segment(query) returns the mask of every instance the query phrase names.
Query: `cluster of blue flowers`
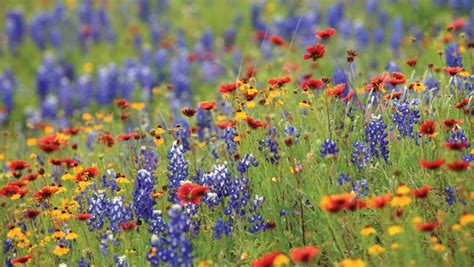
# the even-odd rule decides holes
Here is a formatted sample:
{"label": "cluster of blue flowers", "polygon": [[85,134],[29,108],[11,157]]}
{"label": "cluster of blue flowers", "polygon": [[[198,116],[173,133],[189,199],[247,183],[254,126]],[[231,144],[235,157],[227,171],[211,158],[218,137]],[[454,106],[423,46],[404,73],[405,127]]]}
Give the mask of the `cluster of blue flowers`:
{"label": "cluster of blue flowers", "polygon": [[418,103],[414,101],[410,104],[409,102],[405,101],[392,101],[395,109],[392,116],[392,120],[394,124],[394,126],[398,131],[401,137],[410,137],[415,139],[419,136],[417,132],[416,136],[413,130],[414,125],[419,123],[420,119],[420,112],[418,108]]}
{"label": "cluster of blue flowers", "polygon": [[336,141],[334,141],[330,139],[326,139],[321,145],[320,156],[323,157],[328,156],[326,155],[336,156],[339,151],[339,150],[335,142]]}
{"label": "cluster of blue flowers", "polygon": [[268,130],[266,138],[259,141],[259,146],[258,148],[260,152],[264,153],[266,161],[270,162],[270,163],[274,164],[278,163],[281,157],[279,153],[279,146],[276,140],[278,136],[277,129],[273,127]]}
{"label": "cluster of blue flowers", "polygon": [[365,142],[369,144],[369,151],[372,157],[373,158],[377,158],[382,157],[386,163],[389,163],[389,157],[388,142],[387,138],[388,134],[385,132],[387,125],[383,122],[381,114],[378,116],[372,115],[371,120],[366,127],[365,132]]}

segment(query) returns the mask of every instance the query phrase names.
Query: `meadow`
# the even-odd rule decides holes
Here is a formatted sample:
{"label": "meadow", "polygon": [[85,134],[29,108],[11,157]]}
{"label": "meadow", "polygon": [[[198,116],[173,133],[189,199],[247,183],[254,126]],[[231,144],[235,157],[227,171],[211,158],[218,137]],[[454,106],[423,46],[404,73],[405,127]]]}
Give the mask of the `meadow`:
{"label": "meadow", "polygon": [[287,0],[175,0],[1,0],[0,15],[0,210],[1,266],[252,266],[256,267],[305,266],[363,267],[368,266],[474,266],[474,186],[473,182],[474,82],[474,2],[467,0],[349,0],[345,1]]}

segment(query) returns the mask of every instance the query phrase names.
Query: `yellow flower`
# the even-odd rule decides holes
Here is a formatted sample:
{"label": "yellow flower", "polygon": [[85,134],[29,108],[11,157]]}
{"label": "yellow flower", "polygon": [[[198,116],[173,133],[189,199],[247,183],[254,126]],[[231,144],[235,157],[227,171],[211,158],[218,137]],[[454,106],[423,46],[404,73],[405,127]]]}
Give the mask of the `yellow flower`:
{"label": "yellow flower", "polygon": [[278,267],[285,266],[289,266],[290,262],[290,260],[286,255],[282,254],[280,254],[273,260],[273,264],[272,266]]}
{"label": "yellow flower", "polygon": [[65,237],[65,233],[61,231],[54,231],[52,235],[54,238],[61,239]]}
{"label": "yellow flower", "polygon": [[365,237],[376,233],[376,231],[373,227],[369,226],[367,226],[363,228],[360,233],[361,233],[362,236],[366,236]]}
{"label": "yellow flower", "polygon": [[381,246],[377,244],[375,245],[374,245],[369,248],[368,249],[368,253],[372,255],[377,255],[385,252],[385,249]]}
{"label": "yellow flower", "polygon": [[156,135],[154,139],[154,141],[157,147],[159,147],[163,145],[164,143],[164,138],[160,137],[162,136]]}
{"label": "yellow flower", "polygon": [[159,87],[153,87],[152,89],[152,93],[155,94],[159,94],[161,90],[160,89]]}
{"label": "yellow flower", "polygon": [[65,236],[66,240],[73,240],[78,238],[78,235],[76,233],[72,232],[69,233]]}
{"label": "yellow flower", "polygon": [[96,116],[97,119],[102,119],[104,116],[105,115],[101,112],[97,112],[95,116]]}
{"label": "yellow flower", "polygon": [[110,123],[111,122],[113,117],[111,116],[113,115],[108,115],[103,118],[104,123]]}
{"label": "yellow flower", "polygon": [[23,234],[20,227],[15,227],[11,229],[10,229],[8,233],[7,234],[7,238],[12,238],[19,237],[23,236]]}
{"label": "yellow flower", "polygon": [[40,242],[40,246],[44,247],[45,246],[46,246],[51,239],[51,237],[49,236],[45,236]]}
{"label": "yellow flower", "polygon": [[241,260],[244,261],[248,259],[249,255],[247,252],[243,252],[240,257]]}
{"label": "yellow flower", "polygon": [[85,113],[82,115],[82,119],[87,122],[88,120],[89,122],[92,118],[92,115],[89,113]]}
{"label": "yellow flower", "polygon": [[403,228],[399,225],[393,225],[388,228],[388,232],[390,236],[394,236],[399,234],[403,232]]}
{"label": "yellow flower", "polygon": [[404,185],[399,185],[401,186],[398,186],[397,190],[397,194],[400,195],[406,195],[410,193],[410,188],[408,186]]}
{"label": "yellow flower", "polygon": [[35,153],[31,153],[29,156],[29,158],[33,160],[37,158],[37,155]]}
{"label": "yellow flower", "polygon": [[143,102],[135,102],[137,103],[133,103],[130,105],[132,109],[139,110],[143,110],[145,107],[145,103]]}
{"label": "yellow flower", "polygon": [[208,267],[212,265],[213,263],[213,261],[211,260],[203,260],[199,262],[198,267]]}
{"label": "yellow flower", "polygon": [[463,226],[474,222],[474,214],[468,213],[469,214],[465,214],[461,216],[460,221],[460,225]]}
{"label": "yellow flower", "polygon": [[4,153],[0,152],[0,160],[4,160],[5,158],[5,157]]}
{"label": "yellow flower", "polygon": [[411,202],[411,198],[407,196],[403,196],[404,195],[400,196],[396,196],[392,198],[391,202],[391,206],[398,207],[403,207],[409,205]]}
{"label": "yellow flower", "polygon": [[243,120],[247,119],[247,115],[246,112],[242,111],[238,112],[237,111],[234,119],[234,120],[238,121],[239,120]]}
{"label": "yellow flower", "polygon": [[85,63],[83,67],[83,71],[86,73],[91,73],[93,71],[94,67],[92,63]]}
{"label": "yellow flower", "polygon": [[413,90],[418,93],[422,92],[426,87],[425,86],[422,82],[415,82],[417,83],[413,83],[412,86]]}
{"label": "yellow flower", "polygon": [[72,9],[76,7],[76,2],[77,4],[76,0],[67,0],[66,3],[67,7],[70,9]]}
{"label": "yellow flower", "polygon": [[395,242],[391,244],[391,248],[392,250],[396,250],[400,248],[400,244]]}
{"label": "yellow flower", "polygon": [[36,145],[36,139],[34,138],[28,138],[27,141],[27,146],[31,147]]}
{"label": "yellow flower", "polygon": [[450,228],[454,231],[458,231],[462,229],[462,226],[459,224],[455,224]]}
{"label": "yellow flower", "polygon": [[103,128],[102,124],[96,124],[94,127],[95,130],[101,130]]}
{"label": "yellow flower", "polygon": [[417,216],[416,217],[412,219],[412,222],[414,226],[415,226],[421,223],[423,220],[421,217]]}
{"label": "yellow flower", "polygon": [[54,128],[50,127],[51,126],[46,126],[44,129],[45,134],[49,134],[54,132]]}
{"label": "yellow flower", "polygon": [[65,181],[69,180],[73,180],[75,179],[74,176],[68,173],[64,173],[66,174],[62,175],[61,179]]}
{"label": "yellow flower", "polygon": [[364,261],[360,259],[345,259],[336,266],[341,267],[365,267],[366,265]]}
{"label": "yellow flower", "polygon": [[433,250],[439,252],[441,252],[445,250],[445,246],[444,246],[440,244],[434,244],[436,245],[432,245],[431,248]]}
{"label": "yellow flower", "polygon": [[248,101],[246,104],[247,108],[254,108],[256,105],[254,101]]}
{"label": "yellow flower", "polygon": [[119,184],[129,184],[131,183],[130,180],[125,177],[120,177],[116,179],[116,182]]}
{"label": "yellow flower", "polygon": [[219,114],[217,117],[217,121],[223,121],[227,120],[227,116],[223,114]]}
{"label": "yellow flower", "polygon": [[67,254],[69,252],[69,248],[66,247],[61,245],[57,245],[59,246],[56,246],[53,252],[55,255],[60,256]]}
{"label": "yellow flower", "polygon": [[299,107],[302,108],[309,108],[310,106],[308,102],[304,100],[304,101],[299,102]]}

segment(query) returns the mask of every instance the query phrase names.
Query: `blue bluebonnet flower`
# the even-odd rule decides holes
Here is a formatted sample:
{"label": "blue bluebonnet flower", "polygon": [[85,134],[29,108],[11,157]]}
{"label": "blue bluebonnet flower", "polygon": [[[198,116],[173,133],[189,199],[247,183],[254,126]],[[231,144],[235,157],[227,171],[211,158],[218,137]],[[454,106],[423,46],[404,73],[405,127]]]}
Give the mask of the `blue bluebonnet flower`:
{"label": "blue bluebonnet flower", "polygon": [[339,2],[337,3],[332,5],[328,7],[327,14],[327,23],[330,27],[335,28],[337,28],[339,22],[343,20],[345,16],[345,7],[343,2]]}
{"label": "blue bluebonnet flower", "polygon": [[260,152],[264,153],[266,161],[271,162],[269,163],[275,164],[279,161],[281,157],[279,153],[279,146],[276,140],[278,136],[277,131],[275,127],[272,127],[268,130],[266,138],[259,141],[259,146],[258,148]]}
{"label": "blue bluebonnet flower", "polygon": [[446,142],[450,143],[455,142],[466,144],[466,148],[469,148],[470,146],[469,140],[466,135],[464,131],[461,127],[456,127],[450,131],[450,134],[446,140]]}
{"label": "blue bluebonnet flower", "polygon": [[141,157],[144,160],[137,162],[139,166],[147,171],[152,174],[155,170],[158,162],[158,156],[156,152],[152,149],[147,149],[147,147],[143,145],[140,149],[140,153]]}
{"label": "blue bluebonnet flower", "polygon": [[115,91],[118,87],[118,69],[112,64],[108,66],[98,69],[96,97],[98,103],[104,105],[111,103],[116,96],[116,91]]}
{"label": "blue bluebonnet flower", "polygon": [[359,170],[364,168],[367,162],[371,161],[371,155],[369,149],[364,143],[360,141],[357,141],[352,144],[353,148],[351,155],[351,162],[356,165]]}
{"label": "blue bluebonnet flower", "polygon": [[186,238],[190,229],[189,226],[188,219],[183,209],[180,205],[176,204],[171,206],[168,212],[169,219],[168,228],[165,234],[153,235],[150,240],[151,248],[146,257],[151,266],[156,266],[169,264],[171,266],[192,266],[192,247],[190,241]]}
{"label": "blue bluebonnet flower", "polygon": [[365,130],[365,142],[369,144],[369,151],[372,157],[378,158],[381,157],[385,160],[386,163],[389,163],[389,157],[388,142],[387,138],[388,134],[385,132],[387,125],[383,123],[383,120],[381,115],[376,116],[372,114],[371,119]]}
{"label": "blue bluebonnet flower", "polygon": [[169,173],[168,178],[170,182],[167,186],[169,195],[168,200],[173,203],[178,203],[179,201],[176,196],[175,190],[179,187],[181,182],[186,180],[188,173],[188,163],[185,158],[182,145],[180,145],[175,141],[172,146],[168,153],[169,164],[167,168]]}
{"label": "blue bluebonnet flower", "polygon": [[349,92],[349,85],[348,78],[345,71],[340,67],[337,67],[334,72],[333,75],[333,83],[336,84],[345,84],[345,86],[343,92],[340,96],[342,98],[344,98]]}
{"label": "blue bluebonnet flower", "polygon": [[474,154],[470,153],[466,153],[468,154],[463,155],[461,159],[462,160],[466,162],[473,162],[474,160]]}
{"label": "blue bluebonnet flower", "polygon": [[224,140],[226,148],[226,152],[227,151],[229,156],[232,157],[237,151],[237,143],[235,142],[235,138],[237,135],[237,133],[234,128],[230,127],[227,127],[224,131],[222,135],[222,139]]}
{"label": "blue bluebonnet flower", "polygon": [[333,140],[329,139],[326,139],[321,145],[320,155],[323,157],[328,156],[326,155],[336,156],[339,151],[336,144]]}
{"label": "blue bluebonnet flower", "polygon": [[445,52],[445,62],[448,67],[461,67],[463,66],[462,62],[462,58],[459,52],[458,48],[458,44],[454,43],[456,42],[452,42],[446,47]]}
{"label": "blue bluebonnet flower", "polygon": [[351,181],[351,177],[350,176],[343,173],[342,173],[338,176],[337,181],[339,185],[343,185],[344,183],[349,182]]}
{"label": "blue bluebonnet flower", "polygon": [[293,142],[294,144],[298,143],[300,137],[300,133],[296,127],[287,123],[284,129],[284,132],[287,137],[291,137],[293,138]]}
{"label": "blue bluebonnet flower", "polygon": [[267,26],[263,21],[260,14],[261,12],[261,6],[257,4],[252,4],[251,9],[251,20],[253,28],[257,31],[266,31],[267,27]]}
{"label": "blue bluebonnet flower", "polygon": [[139,12],[139,17],[141,21],[146,22],[147,22],[150,14],[150,0],[138,0],[137,3]]}
{"label": "blue bluebonnet flower", "polygon": [[[197,121],[197,125],[199,128],[197,133],[198,135],[198,139],[199,141],[210,140],[211,128],[214,125],[212,119],[211,111],[207,110],[199,109],[196,116]],[[206,137],[206,128],[207,130],[208,135]]]}
{"label": "blue bluebonnet flower", "polygon": [[392,33],[390,41],[391,47],[395,54],[396,55],[398,56],[399,52],[398,51],[401,44],[403,40],[404,35],[402,17],[398,16],[393,19],[392,24]]}
{"label": "blue bluebonnet flower", "polygon": [[108,206],[105,214],[108,218],[110,223],[110,229],[113,233],[117,233],[120,227],[119,227],[121,223],[129,221],[133,219],[133,214],[132,209],[129,205],[124,202],[124,196],[119,196],[113,198],[108,201]]}
{"label": "blue bluebonnet flower", "polygon": [[108,256],[108,251],[109,243],[113,244],[114,246],[118,246],[122,243],[117,239],[115,238],[113,232],[112,233],[109,229],[102,234],[100,236],[100,246],[101,252],[104,257],[107,256]]}
{"label": "blue bluebonnet flower", "polygon": [[438,80],[432,76],[429,76],[425,79],[424,84],[426,88],[426,89],[424,92],[424,98],[427,103],[430,103],[437,95],[440,89],[440,85]]}
{"label": "blue bluebonnet flower", "polygon": [[[16,87],[16,79],[11,71],[7,71],[2,75],[0,77],[0,124],[6,122],[8,118],[10,113],[13,109],[14,105],[14,91]],[[3,116],[2,108],[6,109]]]}
{"label": "blue bluebonnet flower", "polygon": [[251,154],[247,154],[238,162],[237,167],[237,171],[243,174],[252,166],[256,167],[257,165],[258,167],[258,162],[255,157]]}
{"label": "blue bluebonnet flower", "polygon": [[25,26],[23,12],[18,10],[9,10],[6,15],[6,34],[9,48],[10,52],[15,53],[18,46],[22,43],[24,35],[25,30]]}
{"label": "blue bluebonnet flower", "polygon": [[228,236],[232,236],[232,233],[234,229],[233,224],[231,219],[229,219],[226,221],[225,222],[222,218],[218,218],[215,225],[212,227],[214,239],[221,239],[223,235]]}
{"label": "blue bluebonnet flower", "polygon": [[89,227],[89,230],[92,231],[95,229],[102,229],[105,223],[104,219],[105,213],[108,207],[108,202],[106,198],[106,194],[105,190],[99,190],[93,192],[91,197],[87,198],[87,202],[88,208],[87,213],[88,213],[94,216],[86,222]]}
{"label": "blue bluebonnet flower", "polygon": [[399,66],[396,62],[392,61],[389,61],[386,66],[385,69],[389,72],[400,72],[401,70]]}
{"label": "blue bluebonnet flower", "polygon": [[373,32],[374,40],[375,44],[380,45],[384,43],[385,37],[385,32],[383,28],[382,27],[378,27],[373,30]]}
{"label": "blue bluebonnet flower", "polygon": [[162,211],[160,210],[153,210],[153,211],[150,217],[147,221],[150,227],[148,230],[151,234],[159,235],[160,233],[165,234],[168,228],[168,226],[166,222],[165,222],[163,218]]}
{"label": "blue bluebonnet flower", "polygon": [[420,119],[420,112],[418,106],[416,102],[411,104],[407,101],[391,101],[395,108],[395,110],[392,116],[392,120],[394,124],[394,126],[402,137],[408,137],[414,138],[418,137],[418,132],[415,136],[413,129],[413,126],[418,123],[419,123]]}
{"label": "blue bluebonnet flower", "polygon": [[362,179],[362,180],[357,181],[353,184],[352,191],[356,193],[357,197],[367,196],[369,187],[368,183],[366,179]]}
{"label": "blue bluebonnet flower", "polygon": [[117,181],[116,180],[116,173],[112,170],[114,169],[108,169],[105,173],[100,179],[102,183],[102,188],[106,188],[110,189],[110,193],[113,194],[121,189],[118,185]]}
{"label": "blue bluebonnet flower", "polygon": [[366,11],[369,15],[370,14],[376,13],[378,10],[378,1],[376,0],[367,0],[365,1]]}
{"label": "blue bluebonnet flower", "polygon": [[367,48],[369,44],[369,33],[366,27],[362,24],[359,24],[359,23],[355,25],[355,36],[358,48],[362,50]]}
{"label": "blue bluebonnet flower", "polygon": [[91,260],[89,260],[91,259],[87,260],[83,257],[81,257],[78,262],[77,265],[77,267],[90,267],[91,265]]}
{"label": "blue bluebonnet flower", "polygon": [[115,255],[113,256],[114,262],[116,267],[129,267],[129,264],[127,260],[126,255],[119,256]]}
{"label": "blue bluebonnet flower", "polygon": [[48,12],[42,12],[35,15],[31,20],[30,27],[30,36],[35,45],[41,50],[45,50],[48,40],[48,30],[51,24],[51,20],[52,18],[50,13]]}
{"label": "blue bluebonnet flower", "polygon": [[10,251],[11,248],[13,248],[13,243],[12,239],[8,238],[3,241],[3,253],[5,254]]}
{"label": "blue bluebonnet flower", "polygon": [[447,204],[449,205],[453,205],[456,199],[455,196],[454,190],[452,186],[449,186],[445,188],[444,191],[446,195],[445,199]]}
{"label": "blue bluebonnet flower", "polygon": [[133,208],[137,217],[142,219],[147,220],[152,216],[153,211],[153,207],[156,203],[152,195],[154,189],[155,181],[155,177],[152,176],[151,173],[144,169],[138,170],[137,176],[135,180],[135,189],[133,193]]}
{"label": "blue bluebonnet flower", "polygon": [[170,62],[170,68],[169,66],[171,82],[173,86],[173,92],[172,97],[174,112],[177,113],[184,107],[191,106],[191,86],[189,76],[190,69],[190,65],[187,59],[187,52],[183,52]]}

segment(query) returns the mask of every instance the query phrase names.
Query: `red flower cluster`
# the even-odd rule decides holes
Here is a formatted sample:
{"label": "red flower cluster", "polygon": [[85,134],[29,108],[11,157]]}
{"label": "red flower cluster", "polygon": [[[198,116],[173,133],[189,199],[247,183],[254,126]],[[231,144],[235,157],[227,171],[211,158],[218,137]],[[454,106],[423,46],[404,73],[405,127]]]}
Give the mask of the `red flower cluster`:
{"label": "red flower cluster", "polygon": [[91,180],[97,176],[99,172],[98,168],[95,166],[91,166],[93,167],[86,168],[82,170],[75,175],[75,180],[78,182],[82,181],[86,181]]}
{"label": "red flower cluster", "polygon": [[321,44],[316,44],[312,46],[308,46],[306,49],[307,53],[302,57],[306,60],[311,59],[313,60],[313,62],[318,60],[319,59],[324,57],[325,51],[325,46]]}
{"label": "red flower cluster", "polygon": [[206,186],[200,186],[200,185],[189,182],[185,182],[178,188],[177,193],[177,197],[180,201],[181,204],[191,203],[195,204],[199,204],[199,201],[200,203],[202,197],[208,192],[208,187]]}

